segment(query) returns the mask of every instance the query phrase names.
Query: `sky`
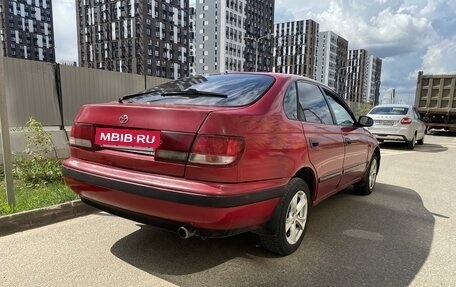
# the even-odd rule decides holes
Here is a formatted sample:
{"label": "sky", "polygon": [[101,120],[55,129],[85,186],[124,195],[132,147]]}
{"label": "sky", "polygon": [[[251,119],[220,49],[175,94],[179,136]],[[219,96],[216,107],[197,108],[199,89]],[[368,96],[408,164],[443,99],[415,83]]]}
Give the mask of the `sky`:
{"label": "sky", "polygon": [[[418,71],[422,70],[426,74],[456,74],[456,0],[334,0],[330,1],[322,0],[276,0],[275,5],[275,23],[312,19],[319,23],[320,31],[332,31],[349,41],[349,49],[365,49],[372,55],[378,56],[383,59],[380,92],[380,97],[385,102],[389,100],[393,88],[396,92],[396,102],[413,104],[414,100]],[[54,27],[57,61],[77,61],[77,41],[75,0],[53,0]]]}

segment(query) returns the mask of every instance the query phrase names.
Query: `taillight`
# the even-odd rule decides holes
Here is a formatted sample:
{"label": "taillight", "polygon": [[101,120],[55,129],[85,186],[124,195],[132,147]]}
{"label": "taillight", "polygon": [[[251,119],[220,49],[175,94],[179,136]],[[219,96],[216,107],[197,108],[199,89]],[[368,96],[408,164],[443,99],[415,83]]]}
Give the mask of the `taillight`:
{"label": "taillight", "polygon": [[244,149],[244,140],[239,137],[222,136],[200,135],[196,137],[196,138],[191,151],[189,159],[189,163],[199,164],[220,165],[227,165],[236,161],[242,153]]}
{"label": "taillight", "polygon": [[94,134],[94,129],[93,125],[89,124],[81,123],[74,123],[72,127],[69,140],[70,144],[70,145],[88,148],[92,148],[93,144]]}
{"label": "taillight", "polygon": [[195,135],[187,133],[171,132],[163,131],[160,136],[160,142],[159,146],[155,151],[155,160],[159,160],[179,162],[186,163],[188,156],[188,152]]}
{"label": "taillight", "polygon": [[404,117],[404,119],[403,117],[400,123],[404,125],[407,125],[412,123],[412,119],[408,117]]}

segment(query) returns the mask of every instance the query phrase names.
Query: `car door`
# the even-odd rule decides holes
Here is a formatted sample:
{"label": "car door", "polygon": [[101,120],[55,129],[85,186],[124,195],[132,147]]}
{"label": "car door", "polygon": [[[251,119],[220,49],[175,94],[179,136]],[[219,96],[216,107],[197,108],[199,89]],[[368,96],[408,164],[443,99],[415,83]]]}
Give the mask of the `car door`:
{"label": "car door", "polygon": [[339,126],[334,125],[332,116],[328,105],[321,90],[316,84],[303,81],[297,81],[298,101],[298,116],[302,123],[304,137],[307,142],[309,147],[308,151],[310,161],[314,167],[317,175],[318,184],[317,185],[316,202],[320,201],[334,193],[336,191],[342,176],[344,157],[344,140]]}
{"label": "car door", "polygon": [[328,90],[324,89],[325,97],[329,104],[334,116],[335,123],[339,129],[344,141],[345,152],[345,156],[343,164],[343,170],[341,180],[339,184],[339,188],[343,188],[359,180],[363,175],[367,167],[369,150],[369,143],[366,138],[367,137],[366,132],[363,128],[355,126],[355,118],[343,101],[336,95]]}

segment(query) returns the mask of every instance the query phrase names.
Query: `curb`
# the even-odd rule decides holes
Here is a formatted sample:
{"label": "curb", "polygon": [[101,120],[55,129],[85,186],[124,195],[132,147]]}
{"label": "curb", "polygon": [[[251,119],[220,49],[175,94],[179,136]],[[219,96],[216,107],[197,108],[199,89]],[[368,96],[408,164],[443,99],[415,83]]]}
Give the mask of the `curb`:
{"label": "curb", "polygon": [[84,203],[80,200],[75,200],[69,202],[38,209],[16,213],[4,216],[0,216],[0,237],[21,231],[43,226],[89,214],[100,211]]}

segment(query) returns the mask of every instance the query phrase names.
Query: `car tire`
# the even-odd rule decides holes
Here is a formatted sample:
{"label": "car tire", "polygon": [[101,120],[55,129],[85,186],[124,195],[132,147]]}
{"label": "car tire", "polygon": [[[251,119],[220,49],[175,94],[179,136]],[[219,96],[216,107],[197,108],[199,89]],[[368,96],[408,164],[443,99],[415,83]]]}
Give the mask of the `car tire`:
{"label": "car tire", "polygon": [[377,176],[378,172],[378,159],[377,155],[374,154],[369,164],[369,166],[364,175],[362,181],[354,186],[355,190],[355,193],[359,195],[367,195],[371,194],[375,186]]}
{"label": "car tire", "polygon": [[424,143],[424,134],[423,137],[419,140],[417,140],[417,144],[419,145],[423,145]]}
{"label": "car tire", "polygon": [[289,255],[298,249],[303,239],[306,230],[309,211],[311,204],[311,200],[309,188],[305,181],[299,178],[291,179],[286,188],[286,192],[279,202],[274,216],[271,221],[274,232],[273,234],[260,235],[260,241],[265,249],[277,254],[284,255]]}
{"label": "car tire", "polygon": [[410,141],[406,141],[406,145],[407,149],[412,150],[415,148],[416,140],[416,132],[413,136],[413,137]]}

